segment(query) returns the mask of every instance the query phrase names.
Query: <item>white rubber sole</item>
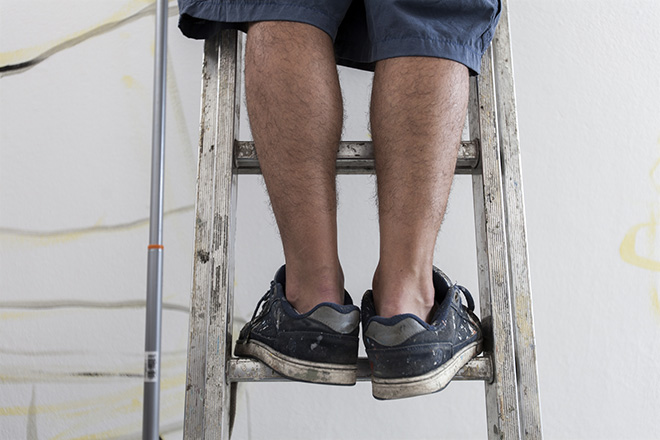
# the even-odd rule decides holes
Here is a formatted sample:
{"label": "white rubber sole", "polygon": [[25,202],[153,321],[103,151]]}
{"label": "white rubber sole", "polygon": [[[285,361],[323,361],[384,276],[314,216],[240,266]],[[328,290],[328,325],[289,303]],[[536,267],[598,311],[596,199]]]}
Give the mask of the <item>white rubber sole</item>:
{"label": "white rubber sole", "polygon": [[372,376],[372,393],[375,398],[383,400],[397,399],[434,393],[440,391],[446,387],[459,370],[481,351],[481,341],[477,341],[465,347],[444,364],[438,368],[422,375],[413,377],[386,379],[377,378]]}
{"label": "white rubber sole", "polygon": [[261,361],[283,376],[295,380],[314,383],[340,385],[355,385],[357,377],[357,365],[351,365],[313,362],[298,359],[287,356],[274,350],[270,347],[258,341],[251,340],[243,344],[236,344],[235,353],[239,356],[246,356],[255,358]]}

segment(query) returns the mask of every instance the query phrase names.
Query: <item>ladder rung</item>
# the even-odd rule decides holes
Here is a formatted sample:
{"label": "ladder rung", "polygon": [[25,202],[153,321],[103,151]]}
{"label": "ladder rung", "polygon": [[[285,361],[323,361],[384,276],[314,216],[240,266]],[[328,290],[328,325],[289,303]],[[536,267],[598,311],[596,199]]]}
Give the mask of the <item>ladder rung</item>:
{"label": "ladder rung", "polygon": [[[237,382],[286,381],[289,380],[281,376],[269,367],[259,361],[245,358],[232,358],[229,362],[228,377],[229,382]],[[487,354],[481,357],[474,358],[457,373],[453,380],[483,380],[491,383],[493,379],[493,371],[491,357]],[[367,358],[358,358],[357,381],[370,381],[370,368]]]}
{"label": "ladder rung", "polygon": [[[343,141],[339,145],[337,163],[337,172],[341,174],[373,174],[373,146],[371,141]],[[253,141],[235,141],[238,174],[258,174],[260,169]],[[479,155],[478,140],[462,141],[459,150],[456,170],[456,174],[472,174],[479,162]]]}

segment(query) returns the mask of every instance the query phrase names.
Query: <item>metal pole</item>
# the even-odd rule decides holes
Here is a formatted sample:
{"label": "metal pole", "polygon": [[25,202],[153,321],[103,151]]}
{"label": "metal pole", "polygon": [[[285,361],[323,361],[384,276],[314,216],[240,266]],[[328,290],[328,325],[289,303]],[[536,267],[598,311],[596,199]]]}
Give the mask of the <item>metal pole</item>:
{"label": "metal pole", "polygon": [[166,89],[166,57],[167,35],[168,0],[156,0],[156,33],[153,100],[152,145],[150,228],[149,236],[145,344],[145,360],[143,414],[143,440],[155,440],[159,439],[160,360],[161,340],[163,248],[162,239],[163,205],[163,191]]}

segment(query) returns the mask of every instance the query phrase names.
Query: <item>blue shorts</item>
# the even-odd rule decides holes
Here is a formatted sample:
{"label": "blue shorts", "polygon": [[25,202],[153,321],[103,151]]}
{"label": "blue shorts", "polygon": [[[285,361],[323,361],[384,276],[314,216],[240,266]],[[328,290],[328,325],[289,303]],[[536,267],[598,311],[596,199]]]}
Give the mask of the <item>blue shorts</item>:
{"label": "blue shorts", "polygon": [[178,0],[180,13],[179,27],[186,37],[205,39],[222,29],[233,28],[245,31],[248,23],[258,21],[290,21],[307,23],[323,30],[333,39],[338,64],[366,70],[373,70],[377,61],[389,58],[405,56],[426,56],[450,59],[465,64],[474,75],[479,72],[482,56],[491,41],[500,14],[500,0]]}

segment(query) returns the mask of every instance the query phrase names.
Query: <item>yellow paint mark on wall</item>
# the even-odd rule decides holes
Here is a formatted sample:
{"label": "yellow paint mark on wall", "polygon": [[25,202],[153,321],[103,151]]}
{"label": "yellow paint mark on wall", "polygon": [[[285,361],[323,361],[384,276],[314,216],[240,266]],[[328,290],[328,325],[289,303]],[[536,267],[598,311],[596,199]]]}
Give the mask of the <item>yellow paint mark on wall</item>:
{"label": "yellow paint mark on wall", "polygon": [[124,75],[122,78],[122,81],[127,88],[132,88],[135,84],[135,80],[132,76],[128,75]]}
{"label": "yellow paint mark on wall", "polygon": [[[120,405],[128,400],[131,402],[141,398],[143,390],[142,384],[123,391],[98,398],[88,398],[75,401],[52,404],[38,405],[36,408],[36,414],[51,413],[58,413],[61,417],[65,412],[74,411],[81,411],[85,413],[93,410],[93,407],[98,406],[105,409],[113,405]],[[181,374],[173,377],[163,377],[161,380],[161,391],[165,391],[177,387],[182,386],[185,382],[185,374]],[[9,407],[0,407],[0,416],[13,416],[28,415],[29,406],[11,406]],[[129,403],[128,407],[135,404]]]}
{"label": "yellow paint mark on wall", "polygon": [[[114,416],[118,418],[125,414],[131,414],[140,413],[142,409],[143,385],[133,388],[127,392],[123,393],[121,401],[114,399],[110,400],[104,397],[99,398],[95,403],[99,407],[95,408],[94,413],[81,419],[80,423],[58,434],[51,440],[77,439],[115,438],[128,435],[135,431],[142,422],[131,423],[102,432],[75,437],[75,430],[89,426],[90,422],[97,423]],[[180,374],[172,377],[163,377],[161,380],[161,396],[165,391],[178,387],[182,387],[185,383],[186,374]]]}
{"label": "yellow paint mark on wall", "polygon": [[620,248],[620,254],[623,261],[641,268],[653,271],[660,272],[660,261],[657,261],[651,258],[645,257],[639,254],[636,249],[637,236],[641,231],[646,229],[648,230],[651,243],[655,241],[657,227],[660,226],[657,221],[652,221],[650,222],[637,225],[630,229],[622,241]]}
{"label": "yellow paint mark on wall", "polygon": [[[69,438],[72,440],[84,440],[103,439],[125,437],[133,435],[141,430],[142,420],[131,422],[123,426],[108,430],[91,434]],[[161,403],[160,420],[173,419],[181,418],[183,413],[182,397],[176,396],[176,398],[163,399]],[[161,430],[161,437],[165,438],[164,434]]]}
{"label": "yellow paint mark on wall", "polygon": [[[660,158],[653,165],[650,171],[649,176],[652,182],[654,188],[658,195],[658,199],[655,205],[652,209],[650,221],[633,226],[625,235],[620,246],[620,255],[623,261],[643,269],[658,273],[660,273],[660,238],[658,232],[660,225]],[[660,323],[660,299],[658,293],[658,287],[660,280],[660,275],[653,274],[653,284],[650,291],[650,305],[651,311],[655,319]],[[638,243],[646,245],[646,249],[642,250],[637,248]],[[658,139],[658,144],[660,147],[660,139]]]}
{"label": "yellow paint mark on wall", "polygon": [[[633,226],[626,234],[620,246],[620,254],[622,259],[626,262],[641,268],[656,272],[660,272],[660,263],[657,252],[658,248],[657,231],[660,226],[660,216],[656,212],[651,212],[651,221]],[[660,159],[658,159],[651,168],[649,175],[656,191],[660,198]],[[646,238],[648,242],[649,255],[641,255],[637,250],[637,246],[638,237],[642,231],[646,232]],[[658,212],[660,212],[660,203],[657,204]],[[660,139],[658,139],[658,145],[660,145]]]}
{"label": "yellow paint mark on wall", "polygon": [[656,318],[660,321],[660,298],[658,292],[658,291],[655,287],[651,289],[650,295],[652,312],[653,311]]}
{"label": "yellow paint mark on wall", "polygon": [[0,321],[3,321],[13,319],[21,319],[25,318],[28,314],[28,312],[0,312]]}
{"label": "yellow paint mark on wall", "polygon": [[0,230],[0,241],[9,240],[23,244],[44,246],[51,245],[57,245],[82,239],[85,235],[107,232],[121,232],[146,227],[149,223],[147,219],[139,224],[134,224],[124,227],[118,227],[110,229],[112,227],[96,227],[82,228],[78,230],[66,231],[61,231],[50,233],[32,233],[20,231],[15,232],[11,231],[5,232]]}
{"label": "yellow paint mark on wall", "polygon": [[[660,194],[660,159],[658,159],[658,160],[654,165],[650,172],[650,177],[652,181],[654,184],[655,189],[658,194]],[[660,144],[660,140],[658,143]]]}

